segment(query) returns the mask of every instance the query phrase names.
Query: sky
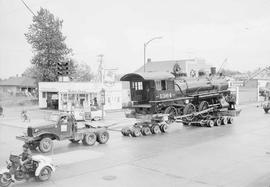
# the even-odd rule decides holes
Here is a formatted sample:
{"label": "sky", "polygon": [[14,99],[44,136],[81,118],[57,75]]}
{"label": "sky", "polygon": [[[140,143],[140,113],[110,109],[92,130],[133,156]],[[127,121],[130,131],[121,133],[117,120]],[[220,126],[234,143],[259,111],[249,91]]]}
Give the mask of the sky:
{"label": "sky", "polygon": [[[47,9],[57,17],[63,20],[63,34],[67,37],[66,42],[68,46],[73,49],[73,58],[80,63],[85,63],[91,66],[93,72],[97,71],[99,53],[104,55],[105,68],[117,68],[119,73],[128,73],[134,71],[143,65],[143,47],[145,42],[154,37],[162,36],[162,39],[153,40],[147,47],[146,56],[154,61],[169,60],[177,60],[187,58],[204,58],[208,64],[218,67],[223,63],[224,59],[228,59],[223,68],[233,70],[246,71],[270,65],[270,0],[146,0],[75,0],[24,0],[35,13],[42,7]],[[0,0],[0,78],[7,78],[11,76],[20,75],[25,69],[31,65],[30,61],[33,56],[31,47],[27,42],[24,35],[32,21],[32,16],[20,0]]]}

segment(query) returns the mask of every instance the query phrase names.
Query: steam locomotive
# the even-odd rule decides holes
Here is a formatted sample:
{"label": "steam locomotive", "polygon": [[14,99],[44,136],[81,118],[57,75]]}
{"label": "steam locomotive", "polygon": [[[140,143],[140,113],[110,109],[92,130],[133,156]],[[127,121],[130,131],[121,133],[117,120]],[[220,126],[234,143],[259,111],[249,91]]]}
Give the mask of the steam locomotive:
{"label": "steam locomotive", "polygon": [[172,72],[144,72],[130,73],[123,76],[120,81],[130,81],[131,106],[129,107],[135,109],[135,114],[145,115],[150,114],[168,114],[172,116],[185,115],[206,110],[210,107],[214,107],[219,109],[223,108],[234,109],[235,99],[228,88],[228,83],[224,76],[216,74],[211,67],[212,72],[209,76],[203,72],[199,72],[199,77],[187,77],[185,73],[180,72],[177,68],[174,68]]}

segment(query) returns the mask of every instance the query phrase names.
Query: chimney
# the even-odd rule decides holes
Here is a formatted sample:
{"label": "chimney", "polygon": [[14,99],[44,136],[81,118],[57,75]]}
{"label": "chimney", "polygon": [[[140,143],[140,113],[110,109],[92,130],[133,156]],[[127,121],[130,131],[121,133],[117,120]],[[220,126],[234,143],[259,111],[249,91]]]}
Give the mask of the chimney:
{"label": "chimney", "polygon": [[216,67],[211,67],[210,69],[211,75],[215,75],[216,73]]}

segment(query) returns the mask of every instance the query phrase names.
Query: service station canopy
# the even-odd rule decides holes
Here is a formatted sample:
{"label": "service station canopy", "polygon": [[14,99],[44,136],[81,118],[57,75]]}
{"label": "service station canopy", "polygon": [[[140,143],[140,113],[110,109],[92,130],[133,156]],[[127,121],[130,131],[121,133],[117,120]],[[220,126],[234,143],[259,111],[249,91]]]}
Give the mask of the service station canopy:
{"label": "service station canopy", "polygon": [[130,73],[123,76],[120,80],[123,81],[137,81],[154,80],[166,80],[175,78],[174,75],[168,72],[138,72],[136,73]]}

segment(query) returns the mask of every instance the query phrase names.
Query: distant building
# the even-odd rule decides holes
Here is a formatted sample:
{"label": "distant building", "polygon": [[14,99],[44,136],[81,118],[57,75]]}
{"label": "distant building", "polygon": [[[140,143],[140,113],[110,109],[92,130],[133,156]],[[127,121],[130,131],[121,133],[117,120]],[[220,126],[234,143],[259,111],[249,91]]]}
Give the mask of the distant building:
{"label": "distant building", "polygon": [[[39,108],[52,108],[61,110],[80,109],[88,106],[98,104],[100,107],[101,101],[101,95],[102,85],[101,83],[87,82],[66,82],[39,82]],[[105,110],[118,109],[122,108],[122,82],[116,82],[113,84],[104,84],[103,88],[105,89],[105,103],[104,108]]]}
{"label": "distant building", "polygon": [[[205,63],[205,60],[200,58],[193,58],[189,59],[174,60],[160,61],[152,61],[148,59],[148,61],[145,66],[145,71],[148,72],[172,72],[175,65],[178,64],[181,69],[181,70],[184,74],[185,72],[187,76],[198,76],[198,72],[201,71],[203,71],[208,74],[210,73],[210,70],[211,66]],[[144,72],[144,65],[137,70],[134,72]]]}
{"label": "distant building", "polygon": [[34,79],[27,77],[14,77],[0,81],[0,91],[12,95],[25,95],[27,96],[33,94],[36,90],[37,86]]}

